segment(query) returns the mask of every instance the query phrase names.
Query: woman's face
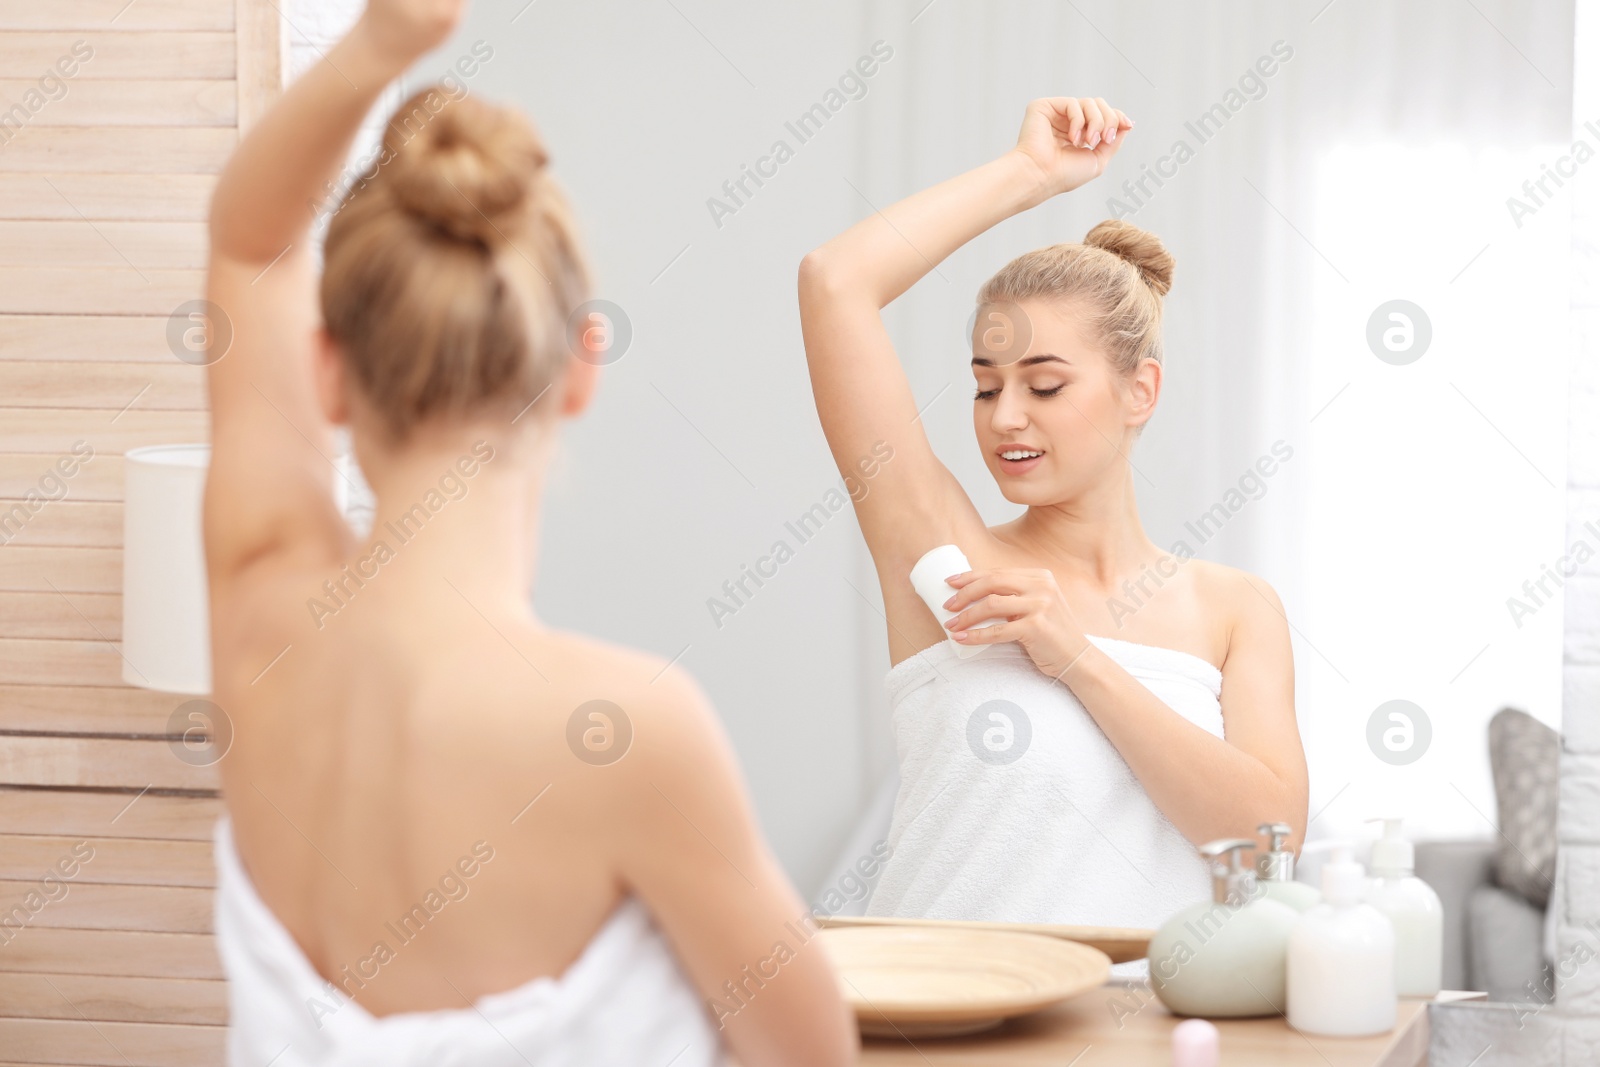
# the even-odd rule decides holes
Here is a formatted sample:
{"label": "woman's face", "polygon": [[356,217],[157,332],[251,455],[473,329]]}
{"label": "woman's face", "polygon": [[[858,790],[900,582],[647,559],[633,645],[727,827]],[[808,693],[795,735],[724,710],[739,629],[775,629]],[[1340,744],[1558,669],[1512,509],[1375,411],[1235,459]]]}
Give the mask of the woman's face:
{"label": "woman's face", "polygon": [[1148,418],[1159,381],[1159,366],[1149,360],[1131,379],[1114,371],[1106,354],[1083,333],[1075,301],[1029,299],[1018,302],[983,305],[977,314],[973,330],[974,426],[981,453],[1007,500],[1017,504],[1046,505],[1079,496],[1113,466],[1124,461],[1135,428]]}

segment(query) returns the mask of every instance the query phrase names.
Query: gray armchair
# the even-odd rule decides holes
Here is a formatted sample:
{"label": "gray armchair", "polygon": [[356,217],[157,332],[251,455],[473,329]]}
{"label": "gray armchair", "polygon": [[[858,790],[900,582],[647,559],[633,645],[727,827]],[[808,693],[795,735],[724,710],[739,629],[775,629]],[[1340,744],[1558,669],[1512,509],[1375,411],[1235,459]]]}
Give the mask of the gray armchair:
{"label": "gray armchair", "polygon": [[1545,912],[1519,894],[1500,887],[1495,880],[1496,842],[1487,839],[1464,841],[1418,841],[1415,847],[1415,873],[1437,891],[1444,909],[1443,988],[1485,991],[1490,1001],[1517,1002],[1548,1000],[1551,995],[1551,970],[1544,957]]}

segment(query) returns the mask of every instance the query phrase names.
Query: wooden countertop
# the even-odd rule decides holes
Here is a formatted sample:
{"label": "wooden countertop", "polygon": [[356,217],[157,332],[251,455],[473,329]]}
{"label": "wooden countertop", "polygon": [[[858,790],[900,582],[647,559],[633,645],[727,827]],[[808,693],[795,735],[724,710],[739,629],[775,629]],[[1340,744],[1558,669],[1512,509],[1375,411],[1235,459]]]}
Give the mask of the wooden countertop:
{"label": "wooden countertop", "polygon": [[[969,1037],[908,1041],[864,1037],[860,1064],[864,1067],[930,1067],[1099,1067],[1171,1067],[1170,1032],[1181,1019],[1170,1014],[1143,985],[1115,981],[1050,1009],[1009,1021],[993,1031]],[[1225,1067],[1412,1067],[1425,1064],[1429,1039],[1425,999],[1402,998],[1395,1028],[1390,1033],[1369,1038],[1335,1038],[1306,1035],[1290,1029],[1283,1017],[1214,1021],[1221,1033],[1221,1064]],[[1483,995],[1445,991],[1436,1000],[1470,999]]]}

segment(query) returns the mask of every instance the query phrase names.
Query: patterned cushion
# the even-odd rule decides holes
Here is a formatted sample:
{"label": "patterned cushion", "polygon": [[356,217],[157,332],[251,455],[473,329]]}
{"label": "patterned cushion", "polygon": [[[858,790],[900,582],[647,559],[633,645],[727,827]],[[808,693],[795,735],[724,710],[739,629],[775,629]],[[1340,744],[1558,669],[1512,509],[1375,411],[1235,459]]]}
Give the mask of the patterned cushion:
{"label": "patterned cushion", "polygon": [[1539,907],[1546,907],[1555,875],[1560,744],[1558,732],[1522,711],[1508,707],[1496,712],[1489,725],[1490,762],[1497,800],[1499,831],[1495,881]]}

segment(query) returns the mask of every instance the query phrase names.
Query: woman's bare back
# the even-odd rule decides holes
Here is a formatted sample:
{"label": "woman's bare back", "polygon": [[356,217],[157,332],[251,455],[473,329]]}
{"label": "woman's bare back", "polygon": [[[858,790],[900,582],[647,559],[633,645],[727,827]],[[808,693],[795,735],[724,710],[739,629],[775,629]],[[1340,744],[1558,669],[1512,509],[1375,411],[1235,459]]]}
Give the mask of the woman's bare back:
{"label": "woman's bare back", "polygon": [[587,701],[606,700],[628,709],[628,726],[651,730],[657,660],[475,608],[446,582],[403,572],[399,560],[315,623],[308,601],[333,604],[322,584],[331,572],[263,573],[226,608],[231,640],[219,642],[218,701],[233,722],[233,745],[221,768],[238,849],[258,893],[293,935],[317,971],[375,1014],[437,1008],[562,972],[579,954],[627,891],[619,879],[618,802],[635,791],[629,760],[583,762],[568,745],[568,719]]}

